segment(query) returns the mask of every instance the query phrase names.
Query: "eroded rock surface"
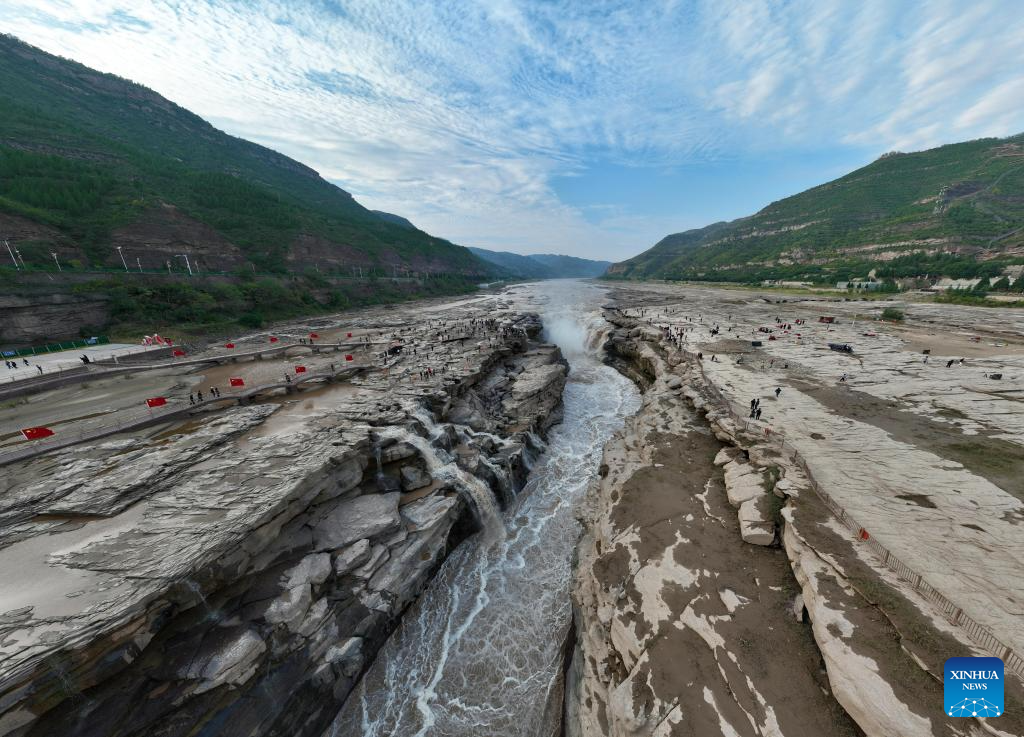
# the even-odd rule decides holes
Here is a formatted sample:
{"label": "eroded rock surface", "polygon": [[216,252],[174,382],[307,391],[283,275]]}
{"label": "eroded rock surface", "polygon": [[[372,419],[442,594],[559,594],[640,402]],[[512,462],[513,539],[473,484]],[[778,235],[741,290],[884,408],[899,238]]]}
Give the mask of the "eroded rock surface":
{"label": "eroded rock surface", "polygon": [[[556,420],[567,368],[557,348],[539,343],[540,321],[490,297],[485,304],[365,312],[343,318],[361,334],[402,347],[399,356],[343,385],[330,385],[210,414],[144,435],[120,436],[6,467],[0,515],[0,735],[318,735],[345,699],[401,615],[452,548],[478,527],[477,499],[463,487],[472,475],[499,506],[521,486],[545,428]],[[470,399],[478,405],[479,423],[451,423]],[[327,355],[302,359],[309,364],[340,360]]]}
{"label": "eroded rock surface", "polygon": [[[771,341],[757,328],[810,317],[836,308],[746,301],[728,292],[645,286],[618,291],[618,308],[605,313],[617,327],[608,341],[609,361],[646,388],[644,409],[604,453],[607,472],[595,490],[579,555],[575,594],[578,637],[565,716],[571,735],[944,735],[1024,735],[1024,720],[1006,715],[997,720],[950,719],[942,713],[942,663],[948,656],[988,654],[873,552],[820,500],[793,453],[800,452],[819,483],[831,491],[925,572],[952,562],[931,553],[940,538],[954,565],[967,565],[977,550],[974,534],[1000,527],[1008,543],[988,577],[1021,565],[1008,562],[1020,533],[1002,524],[1015,518],[1017,481],[983,457],[972,456],[943,435],[927,436],[920,431],[955,416],[964,433],[984,432],[1002,442],[1017,421],[1006,416],[1006,399],[979,396],[988,390],[971,377],[960,391],[949,391],[949,377],[900,352],[900,338],[882,336],[847,374],[856,380],[855,391],[878,397],[860,406],[833,396],[847,356],[827,350],[824,341],[855,338],[849,328],[824,328],[812,344],[805,325]],[[999,608],[977,615],[1013,642],[1019,621],[1004,616],[1015,584],[976,581],[987,593],[973,605],[1000,599]],[[975,363],[1017,366],[1020,345],[1003,355],[982,354]],[[913,417],[880,404],[897,397],[921,412]],[[1020,703],[1021,685],[1008,670],[1007,703]],[[938,481],[934,489],[922,494],[913,478]],[[959,496],[946,492],[953,473],[960,478]],[[923,455],[959,454],[960,464]],[[974,524],[961,525],[972,499]],[[946,381],[947,395],[938,400],[938,383]],[[1019,450],[1007,445],[1005,458],[1016,458]],[[762,338],[761,355],[748,342]],[[937,535],[938,521],[952,536]],[[952,582],[950,597],[966,582]]]}

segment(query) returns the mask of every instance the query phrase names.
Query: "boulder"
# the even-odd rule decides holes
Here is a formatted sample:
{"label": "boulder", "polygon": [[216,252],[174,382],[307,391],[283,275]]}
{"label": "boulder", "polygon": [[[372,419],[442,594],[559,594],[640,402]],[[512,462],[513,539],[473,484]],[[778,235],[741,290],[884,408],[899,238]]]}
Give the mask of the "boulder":
{"label": "boulder", "polygon": [[259,663],[260,657],[266,650],[266,643],[253,631],[246,629],[237,636],[225,640],[212,649],[204,651],[203,656],[190,664],[183,677],[202,681],[194,693],[203,693],[224,684],[239,685],[247,681],[254,673]]}
{"label": "boulder", "polygon": [[714,464],[717,466],[724,466],[735,459],[739,454],[739,450],[733,447],[725,447],[719,451],[714,460]]}
{"label": "boulder", "polygon": [[307,555],[299,563],[284,574],[285,586],[290,589],[303,584],[309,584],[318,585],[324,583],[332,571],[331,556],[327,553]]}
{"label": "boulder", "polygon": [[421,530],[433,527],[439,523],[458,503],[458,498],[436,495],[427,497],[407,505],[401,511],[402,516],[408,523],[411,530]]}
{"label": "boulder", "polygon": [[400,472],[402,489],[405,491],[413,491],[429,485],[432,481],[432,477],[426,472],[419,467],[414,465],[408,465],[402,467]]}
{"label": "boulder", "polygon": [[762,470],[749,464],[743,464],[733,461],[725,465],[725,483],[728,500],[733,506],[739,508],[745,501],[762,496],[766,493],[763,483]]}
{"label": "boulder", "polygon": [[755,545],[768,546],[775,541],[775,526],[770,517],[769,498],[767,494],[763,493],[758,497],[747,500],[739,508],[738,517],[740,525],[741,536],[744,541]]}
{"label": "boulder", "polygon": [[371,545],[368,539],[363,539],[340,550],[335,557],[334,566],[335,571],[338,576],[343,576],[360,566],[368,560],[370,556]]}
{"label": "boulder", "polygon": [[358,540],[396,531],[402,523],[397,509],[401,494],[395,492],[384,494],[373,494],[363,495],[341,503],[321,521],[317,525],[314,530],[314,546],[319,551],[330,550],[345,546]]}

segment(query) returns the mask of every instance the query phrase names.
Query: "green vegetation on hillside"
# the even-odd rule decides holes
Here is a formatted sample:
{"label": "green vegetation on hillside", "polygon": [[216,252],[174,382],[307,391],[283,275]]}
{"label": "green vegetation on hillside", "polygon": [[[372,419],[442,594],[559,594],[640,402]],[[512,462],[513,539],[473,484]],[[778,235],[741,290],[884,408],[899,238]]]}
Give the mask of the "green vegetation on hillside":
{"label": "green vegetation on hillside", "polygon": [[63,245],[77,248],[93,266],[111,262],[114,257],[108,245],[111,232],[166,204],[210,227],[236,247],[258,271],[282,273],[313,264],[294,259],[293,244],[299,235],[318,240],[326,262],[340,264],[353,252],[361,255],[360,264],[404,264],[414,271],[485,276],[493,271],[465,249],[375,214],[301,164],[264,147],[222,133],[202,119],[141,86],[45,53],[6,35],[0,38],[0,211],[59,230]]}
{"label": "green vegetation on hillside", "polygon": [[70,291],[80,294],[98,292],[110,298],[111,323],[103,326],[88,326],[81,331],[83,335],[109,331],[113,336],[137,338],[141,334],[157,331],[196,335],[206,335],[245,328],[259,328],[273,321],[367,306],[395,303],[411,299],[472,292],[476,289],[471,280],[462,277],[444,276],[416,281],[411,280],[373,279],[343,283],[310,274],[300,277],[267,277],[226,281],[198,279],[186,281],[134,276],[113,276],[76,285]]}
{"label": "green vegetation on hillside", "polygon": [[997,274],[1008,263],[1019,263],[1024,241],[1024,135],[1005,139],[982,139],[909,154],[891,154],[843,177],[772,204],[750,217],[668,236],[648,251],[609,269],[611,278],[658,278],[750,282],[766,279],[799,279],[828,282],[865,276],[872,267],[891,276],[976,276]]}
{"label": "green vegetation on hillside", "polygon": [[468,249],[476,256],[497,266],[511,277],[523,279],[590,278],[602,275],[611,262],[593,260],[563,255],[543,254],[523,255],[510,252],[501,252],[472,247]]}

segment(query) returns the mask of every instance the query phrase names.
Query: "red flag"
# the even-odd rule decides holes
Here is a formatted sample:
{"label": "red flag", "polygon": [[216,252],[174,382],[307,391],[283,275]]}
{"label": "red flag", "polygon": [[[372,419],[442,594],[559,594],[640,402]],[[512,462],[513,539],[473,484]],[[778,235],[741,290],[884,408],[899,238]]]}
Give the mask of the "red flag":
{"label": "red flag", "polygon": [[155,397],[146,399],[147,406],[151,408],[156,407],[167,405],[167,401],[165,397]]}
{"label": "red flag", "polygon": [[225,344],[225,347],[229,349],[233,349],[235,346],[235,344],[233,343],[229,343]]}
{"label": "red flag", "polygon": [[348,338],[352,338],[353,337],[353,333],[352,332],[348,332],[347,335]]}
{"label": "red flag", "polygon": [[304,366],[298,365],[296,366],[295,367],[295,373],[297,374],[306,372],[306,367]]}
{"label": "red flag", "polygon": [[186,356],[185,351],[184,351],[180,349],[177,349],[173,351],[173,355],[177,357]]}
{"label": "red flag", "polygon": [[33,427],[20,430],[27,440],[32,440],[46,438],[54,435],[54,432],[50,429],[46,427]]}
{"label": "red flag", "polygon": [[317,333],[313,332],[312,331],[309,335],[310,338],[317,339],[320,337]]}
{"label": "red flag", "polygon": [[230,386],[235,387],[240,387],[244,386],[244,379],[237,377],[233,377],[229,379]]}
{"label": "red flag", "polygon": [[277,337],[273,336],[272,335],[269,339],[270,342],[273,343],[278,342],[279,339]]}
{"label": "red flag", "polygon": [[354,359],[353,355],[349,354],[346,354],[345,359],[347,361],[353,361]]}

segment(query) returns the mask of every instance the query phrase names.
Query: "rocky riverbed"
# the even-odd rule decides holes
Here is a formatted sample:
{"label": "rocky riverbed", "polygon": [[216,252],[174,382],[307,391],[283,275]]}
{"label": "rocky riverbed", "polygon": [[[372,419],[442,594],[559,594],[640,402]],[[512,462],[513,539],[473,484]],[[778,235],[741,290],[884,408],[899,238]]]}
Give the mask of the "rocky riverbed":
{"label": "rocky riverbed", "polygon": [[[566,708],[566,730],[571,735],[901,735],[1024,735],[1020,679],[1007,666],[1007,713],[998,719],[950,719],[942,710],[942,664],[947,657],[996,654],[963,625],[968,616],[1020,653],[1016,589],[1020,579],[1018,400],[1022,345],[1019,320],[1010,309],[995,313],[906,305],[909,319],[899,327],[876,322],[881,305],[786,301],[726,290],[641,285],[617,290],[606,316],[616,327],[607,344],[609,361],[645,388],[643,406],[606,448],[601,480],[592,486],[573,592],[578,634]],[[828,350],[827,342],[854,342],[853,356]],[[1001,471],[997,458],[1016,465],[1017,473]],[[938,569],[964,572],[951,579]],[[958,609],[945,609],[935,592]],[[1003,384],[986,375],[1003,372]]]}
{"label": "rocky riverbed", "polygon": [[[248,406],[205,411],[182,423],[80,445],[4,468],[0,516],[0,735],[318,735],[340,707],[410,603],[416,599],[439,565],[464,538],[485,526],[523,484],[548,428],[558,421],[567,368],[558,347],[540,341],[541,320],[492,297],[349,314],[337,320],[288,327],[294,332],[346,330],[401,346],[390,359],[346,383],[312,387],[293,394],[273,393]],[[166,391],[178,394],[227,381],[213,368],[165,377]],[[230,374],[275,371],[273,361],[231,366]],[[125,381],[112,403],[142,401]],[[46,394],[32,398],[36,414],[46,405]],[[311,366],[337,357],[302,358]]]}

